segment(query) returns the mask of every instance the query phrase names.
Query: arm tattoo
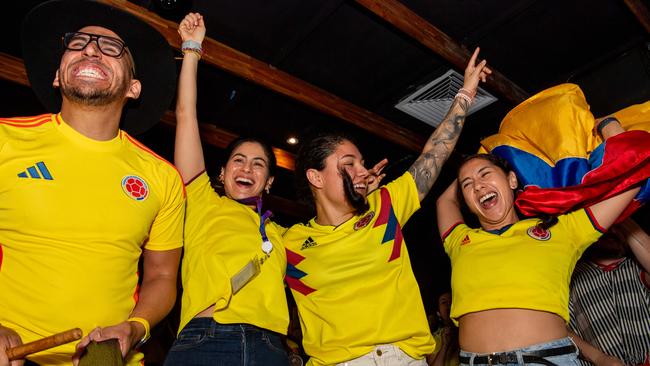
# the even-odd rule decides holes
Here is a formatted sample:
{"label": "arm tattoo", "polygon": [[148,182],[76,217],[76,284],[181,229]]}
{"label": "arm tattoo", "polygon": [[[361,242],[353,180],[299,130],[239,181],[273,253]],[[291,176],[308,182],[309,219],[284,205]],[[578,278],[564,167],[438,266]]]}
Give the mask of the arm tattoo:
{"label": "arm tattoo", "polygon": [[469,106],[469,104],[464,99],[456,98],[452,104],[448,113],[443,121],[430,137],[425,146],[422,153],[409,169],[409,170],[415,181],[419,194],[421,198],[427,194],[437,178],[443,165],[450,155],[460,135]]}

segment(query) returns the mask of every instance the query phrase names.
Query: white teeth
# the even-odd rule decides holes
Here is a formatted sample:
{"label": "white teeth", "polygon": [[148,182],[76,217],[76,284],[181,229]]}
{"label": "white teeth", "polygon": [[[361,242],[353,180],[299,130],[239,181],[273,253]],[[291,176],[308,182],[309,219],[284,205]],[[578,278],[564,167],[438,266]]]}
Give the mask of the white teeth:
{"label": "white teeth", "polygon": [[241,183],[249,184],[253,184],[253,181],[247,178],[238,178],[237,177],[236,182]]}
{"label": "white teeth", "polygon": [[76,74],[79,76],[83,76],[97,78],[101,78],[102,76],[100,73],[93,69],[82,69]]}
{"label": "white teeth", "polygon": [[489,199],[496,197],[496,193],[492,192],[491,192],[479,198],[479,200],[481,204],[488,200]]}
{"label": "white teeth", "polygon": [[355,184],[354,187],[356,189],[364,189],[367,187],[363,184]]}

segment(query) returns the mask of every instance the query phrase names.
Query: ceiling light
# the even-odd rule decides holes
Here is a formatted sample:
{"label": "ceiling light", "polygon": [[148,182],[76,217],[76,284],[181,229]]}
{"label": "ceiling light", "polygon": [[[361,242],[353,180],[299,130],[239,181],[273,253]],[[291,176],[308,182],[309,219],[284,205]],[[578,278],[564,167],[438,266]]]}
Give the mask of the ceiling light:
{"label": "ceiling light", "polygon": [[298,138],[294,137],[295,136],[291,136],[285,141],[290,145],[294,145],[298,144],[299,141]]}

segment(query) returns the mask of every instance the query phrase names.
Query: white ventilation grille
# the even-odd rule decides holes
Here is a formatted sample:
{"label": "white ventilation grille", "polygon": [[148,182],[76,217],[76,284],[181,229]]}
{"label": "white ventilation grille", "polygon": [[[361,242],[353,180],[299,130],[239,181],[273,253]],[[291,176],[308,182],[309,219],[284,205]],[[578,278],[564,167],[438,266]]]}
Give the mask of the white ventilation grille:
{"label": "white ventilation grille", "polygon": [[[446,115],[453,101],[454,97],[463,85],[463,76],[453,70],[449,70],[447,73],[420,88],[412,94],[402,99],[395,107],[400,110],[434,127],[438,126]],[[468,115],[473,113],[481,109],[497,100],[498,99],[479,87],[473,103],[469,110]]]}

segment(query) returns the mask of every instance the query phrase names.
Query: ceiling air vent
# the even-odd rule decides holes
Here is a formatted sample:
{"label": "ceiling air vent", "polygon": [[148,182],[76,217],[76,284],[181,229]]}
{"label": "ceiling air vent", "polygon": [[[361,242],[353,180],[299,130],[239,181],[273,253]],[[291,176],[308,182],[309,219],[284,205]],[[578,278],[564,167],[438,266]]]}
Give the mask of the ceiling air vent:
{"label": "ceiling air vent", "polygon": [[[434,127],[438,126],[446,115],[456,94],[463,84],[463,76],[453,70],[449,70],[445,74],[420,88],[410,95],[403,98],[395,107],[400,110]],[[477,111],[497,100],[497,98],[487,92],[479,86],[474,102],[470,108],[468,115]]]}

